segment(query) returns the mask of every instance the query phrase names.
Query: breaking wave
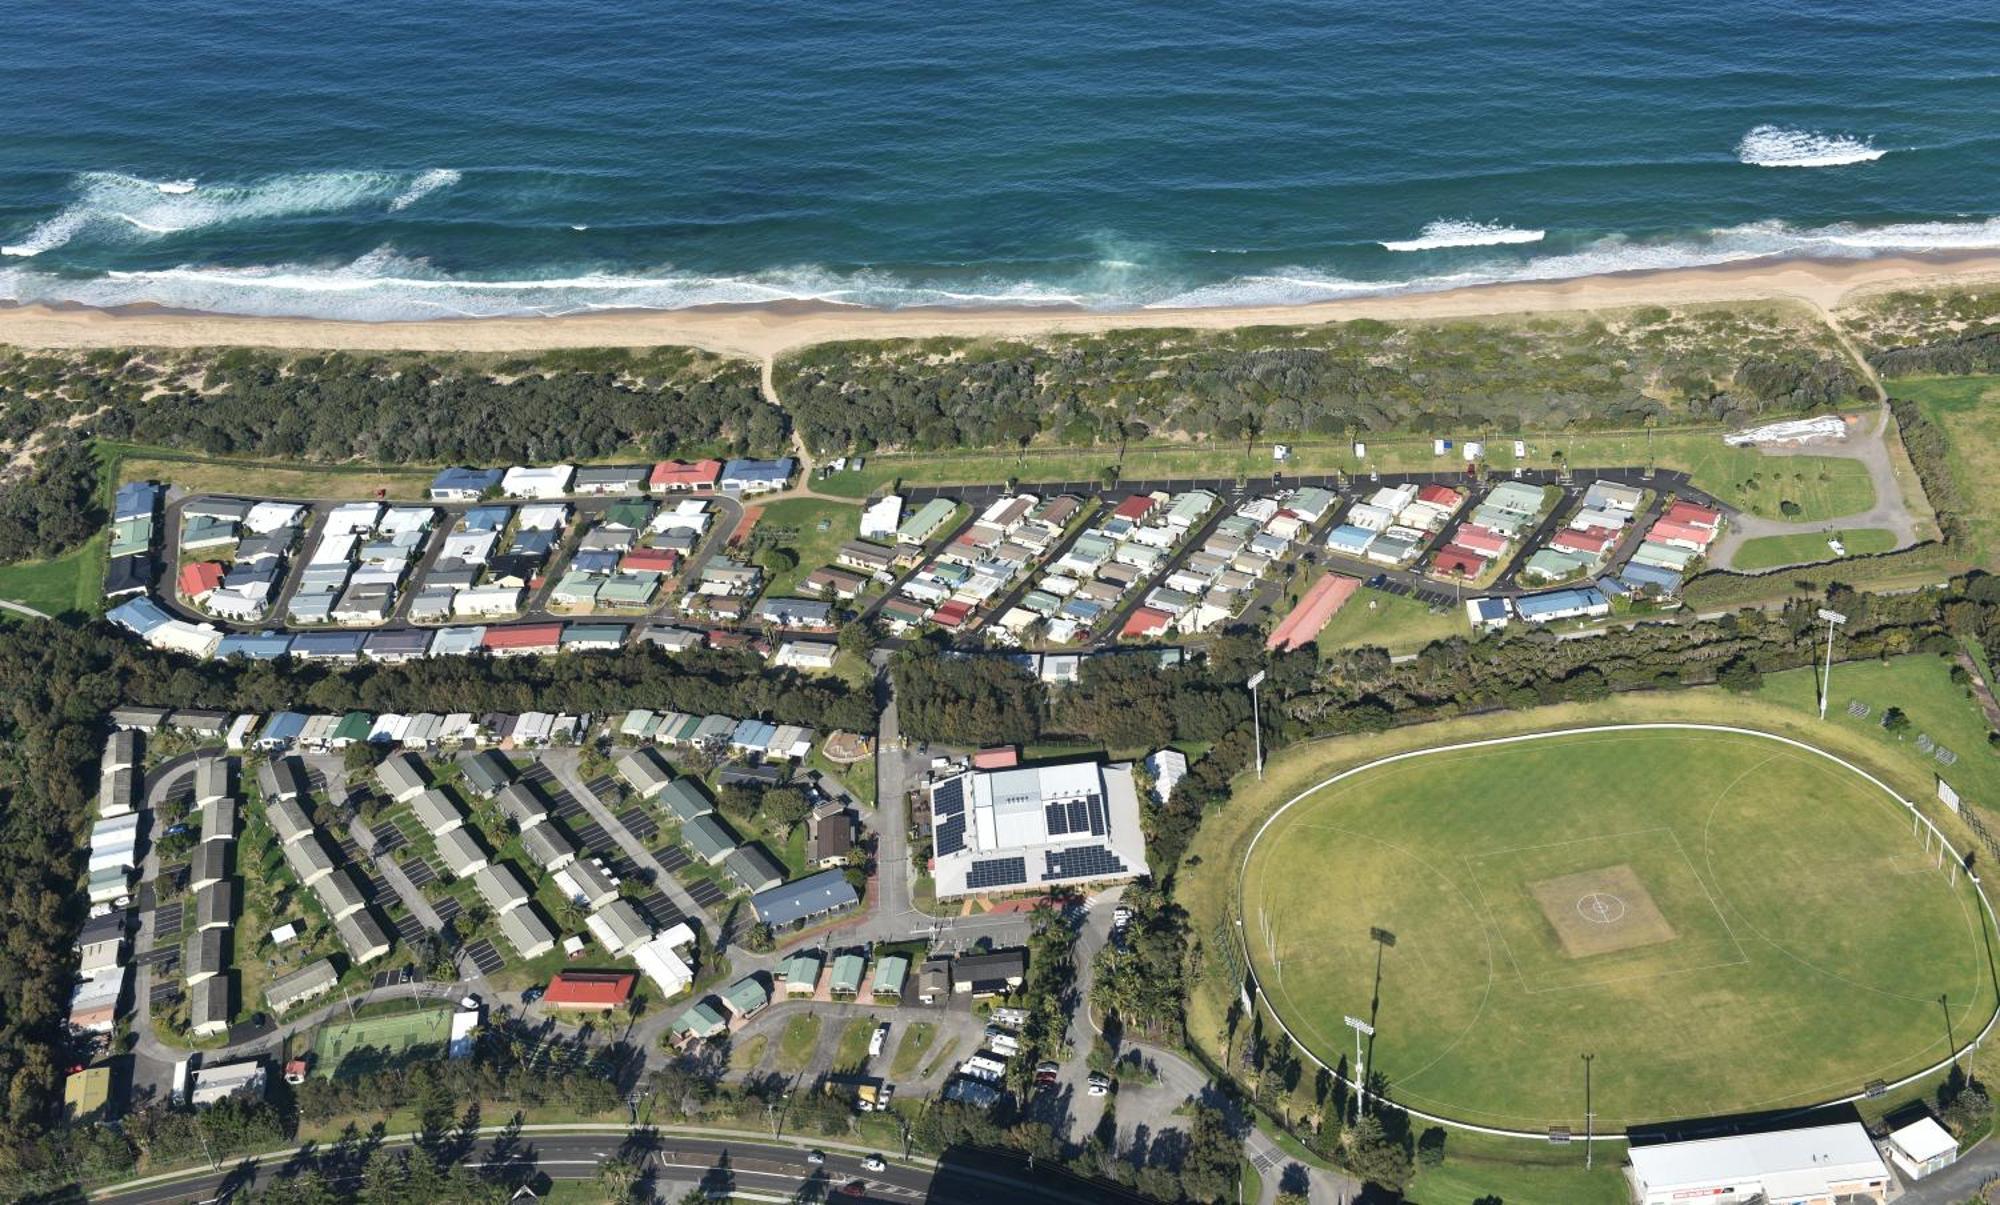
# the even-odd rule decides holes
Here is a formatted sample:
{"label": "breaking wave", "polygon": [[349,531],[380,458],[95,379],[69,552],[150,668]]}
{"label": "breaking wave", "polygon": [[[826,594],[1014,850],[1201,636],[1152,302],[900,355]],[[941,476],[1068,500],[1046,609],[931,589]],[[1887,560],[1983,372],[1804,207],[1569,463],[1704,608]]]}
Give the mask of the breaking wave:
{"label": "breaking wave", "polygon": [[1873,146],[1872,140],[1764,124],[1751,129],[1741,140],[1736,148],[1739,161],[1745,164],[1764,167],[1805,168],[1839,166],[1875,161],[1888,152]]}
{"label": "breaking wave", "polygon": [[1404,252],[1473,246],[1535,243],[1544,240],[1545,231],[1519,229],[1499,224],[1459,220],[1437,220],[1424,226],[1417,237],[1407,240],[1384,241],[1379,244],[1389,251]]}
{"label": "breaking wave", "polygon": [[0,253],[16,257],[32,257],[60,247],[81,236],[114,240],[129,239],[151,240],[228,224],[284,217],[331,213],[380,206],[398,210],[460,179],[456,171],[437,169],[419,174],[365,171],[287,173],[245,183],[202,184],[187,180],[159,182],[115,172],[85,172],[72,183],[76,198],[60,212],[37,225],[19,241],[0,246]]}

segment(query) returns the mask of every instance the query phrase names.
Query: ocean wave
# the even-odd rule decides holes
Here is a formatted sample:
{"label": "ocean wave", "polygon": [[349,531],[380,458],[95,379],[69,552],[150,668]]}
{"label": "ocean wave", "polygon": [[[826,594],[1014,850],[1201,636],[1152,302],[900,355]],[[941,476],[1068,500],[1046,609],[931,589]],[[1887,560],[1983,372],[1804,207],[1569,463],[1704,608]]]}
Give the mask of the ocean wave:
{"label": "ocean wave", "polygon": [[1736,149],[1739,161],[1747,165],[1766,167],[1801,168],[1840,166],[1875,161],[1888,152],[1873,146],[1872,140],[1765,124],[1753,128],[1743,136]]}
{"label": "ocean wave", "polygon": [[424,171],[401,193],[390,203],[389,208],[391,212],[403,210],[436,191],[456,185],[462,178],[462,174],[455,169],[441,168]]}
{"label": "ocean wave", "polygon": [[1613,235],[1540,255],[1498,249],[1450,271],[1376,278],[1342,265],[1261,266],[1225,276],[1167,259],[1134,269],[1081,260],[1071,271],[1039,267],[1030,275],[936,269],[927,274],[801,266],[735,274],[665,269],[647,272],[594,269],[483,280],[445,273],[424,260],[383,248],[343,265],[187,266],[155,270],[114,271],[91,277],[42,271],[26,263],[0,269],[0,300],[106,306],[149,303],[192,311],[379,321],[450,317],[547,316],[627,309],[670,309],[799,301],[882,309],[1037,307],[1177,309],[1297,304],[1361,296],[1433,291],[1473,285],[1554,280],[1632,271],[1690,268],[1790,256],[1861,258],[1886,254],[2000,249],[2000,217],[1959,221],[1796,227],[1775,221],[1746,224],[1679,238],[1644,240]]}
{"label": "ocean wave", "polygon": [[422,173],[359,171],[286,173],[249,182],[195,185],[193,181],[155,181],[116,172],[85,172],[72,183],[76,198],[60,212],[36,226],[21,241],[0,246],[0,252],[13,257],[32,257],[60,247],[81,236],[151,240],[222,225],[275,218],[330,213],[381,205],[397,210],[459,180],[458,172],[436,169]]}
{"label": "ocean wave", "polygon": [[1424,226],[1415,239],[1384,241],[1379,244],[1389,251],[1404,252],[1475,246],[1536,243],[1543,240],[1546,232],[1539,229],[1530,230],[1477,221],[1440,219]]}

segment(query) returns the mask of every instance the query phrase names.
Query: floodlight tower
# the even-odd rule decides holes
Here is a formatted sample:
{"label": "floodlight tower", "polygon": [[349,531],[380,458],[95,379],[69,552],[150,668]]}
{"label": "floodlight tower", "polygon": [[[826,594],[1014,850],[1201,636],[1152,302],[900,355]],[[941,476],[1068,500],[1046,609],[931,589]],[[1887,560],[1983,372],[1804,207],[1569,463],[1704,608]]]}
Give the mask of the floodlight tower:
{"label": "floodlight tower", "polygon": [[1591,1108],[1590,1075],[1594,1053],[1582,1053],[1581,1058],[1584,1065],[1586,1108],[1585,1112],[1586,1126],[1586,1172],[1592,1168],[1594,1133],[1594,1113]]}
{"label": "floodlight tower", "polygon": [[1828,623],[1828,633],[1819,704],[1819,719],[1825,720],[1830,692],[1830,680],[1831,658],[1835,629],[1847,622],[1847,616],[1842,613],[1822,607],[1817,613],[1818,618]]}
{"label": "floodlight tower", "polygon": [[1246,684],[1252,696],[1253,702],[1253,733],[1255,740],[1255,755],[1257,778],[1262,781],[1263,758],[1261,748],[1261,715],[1258,688],[1266,677],[1266,671],[1260,670],[1248,678]]}

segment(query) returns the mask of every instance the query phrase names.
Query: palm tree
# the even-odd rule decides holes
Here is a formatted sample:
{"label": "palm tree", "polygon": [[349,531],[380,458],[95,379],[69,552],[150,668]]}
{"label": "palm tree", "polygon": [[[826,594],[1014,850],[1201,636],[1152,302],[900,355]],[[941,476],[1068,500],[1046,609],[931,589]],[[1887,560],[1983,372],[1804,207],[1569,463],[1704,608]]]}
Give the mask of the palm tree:
{"label": "palm tree", "polygon": [[633,1196],[640,1178],[640,1169],[634,1162],[622,1157],[615,1157],[606,1160],[599,1165],[596,1176],[596,1183],[606,1190],[608,1200],[629,1201]]}

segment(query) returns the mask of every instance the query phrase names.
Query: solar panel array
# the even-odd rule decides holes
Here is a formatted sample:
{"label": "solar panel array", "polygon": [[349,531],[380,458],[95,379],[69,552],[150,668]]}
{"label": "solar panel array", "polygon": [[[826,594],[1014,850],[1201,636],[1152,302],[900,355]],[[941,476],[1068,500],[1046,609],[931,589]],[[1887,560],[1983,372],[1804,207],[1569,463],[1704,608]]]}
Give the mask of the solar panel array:
{"label": "solar panel array", "polygon": [[1016,856],[974,862],[969,866],[966,878],[966,885],[969,891],[1020,885],[1027,881],[1025,857]]}
{"label": "solar panel array", "polygon": [[1044,882],[1074,878],[1094,878],[1127,873],[1127,868],[1119,858],[1103,845],[1092,845],[1045,851],[1045,867]]}
{"label": "solar panel array", "polygon": [[955,854],[965,849],[965,818],[964,777],[958,776],[939,784],[934,789],[932,797],[933,820],[935,829],[935,855],[940,856]]}

